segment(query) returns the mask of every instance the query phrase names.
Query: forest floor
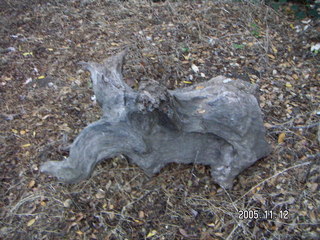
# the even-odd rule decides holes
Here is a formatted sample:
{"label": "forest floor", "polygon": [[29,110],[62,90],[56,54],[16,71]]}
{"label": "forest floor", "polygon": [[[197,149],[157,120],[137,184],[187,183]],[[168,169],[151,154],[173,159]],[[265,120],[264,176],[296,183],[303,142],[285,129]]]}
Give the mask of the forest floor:
{"label": "forest floor", "polygon": [[[0,132],[0,196],[0,239],[203,239],[320,239],[320,176],[318,128],[320,116],[320,77],[320,55],[312,52],[311,47],[320,42],[320,20],[300,21],[294,20],[263,5],[244,3],[205,1],[187,1],[152,3],[141,0],[125,1],[81,0],[15,1],[3,0],[0,7],[0,111],[1,117]],[[141,79],[155,79],[171,89],[187,86],[221,75],[258,84],[260,89],[259,99],[267,132],[267,139],[272,147],[272,153],[241,173],[236,179],[232,190],[222,189],[211,180],[209,167],[198,165],[186,165],[170,164],[154,177],[150,178],[140,169],[122,156],[107,160],[98,165],[91,178],[75,185],[67,185],[39,172],[39,166],[47,160],[61,160],[69,154],[62,148],[70,143],[83,128],[100,117],[100,108],[90,99],[93,95],[89,75],[76,64],[80,61],[99,61],[120,51],[126,47],[130,49],[124,69],[124,78],[134,89]],[[257,212],[269,214],[263,218],[255,218]],[[199,68],[198,72],[192,69],[193,64]]]}

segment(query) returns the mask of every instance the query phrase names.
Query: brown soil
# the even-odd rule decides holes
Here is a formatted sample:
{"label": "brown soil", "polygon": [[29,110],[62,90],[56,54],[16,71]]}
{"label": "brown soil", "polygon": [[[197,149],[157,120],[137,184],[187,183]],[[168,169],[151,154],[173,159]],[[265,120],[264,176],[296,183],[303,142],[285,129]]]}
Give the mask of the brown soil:
{"label": "brown soil", "polygon": [[[197,239],[205,240],[222,239],[319,239],[320,226],[319,169],[319,146],[318,137],[320,88],[319,67],[319,55],[310,51],[311,46],[320,42],[319,32],[320,28],[319,21],[304,22],[291,20],[265,6],[246,3],[222,3],[211,1],[169,1],[154,3],[141,0],[118,1],[112,0],[54,0],[42,1],[2,0],[0,7],[0,107],[1,113],[0,157],[1,184],[0,193],[0,238],[5,239]],[[100,117],[100,110],[91,99],[92,93],[89,75],[76,64],[80,61],[98,61],[125,48],[130,48],[124,71],[125,80],[135,88],[141,79],[156,79],[171,89],[207,80],[218,75],[225,75],[257,83],[260,88],[260,104],[263,111],[268,140],[273,148],[272,154],[246,170],[236,179],[233,189],[229,191],[219,188],[210,177],[209,168],[199,165],[182,165],[172,164],[163,169],[156,177],[149,178],[137,167],[121,156],[107,160],[98,166],[91,178],[76,185],[65,185],[39,172],[39,165],[47,160],[60,160],[69,155],[64,149],[84,127]],[[266,212],[270,215],[257,219],[255,213]],[[192,71],[192,64],[198,66],[199,73]]]}

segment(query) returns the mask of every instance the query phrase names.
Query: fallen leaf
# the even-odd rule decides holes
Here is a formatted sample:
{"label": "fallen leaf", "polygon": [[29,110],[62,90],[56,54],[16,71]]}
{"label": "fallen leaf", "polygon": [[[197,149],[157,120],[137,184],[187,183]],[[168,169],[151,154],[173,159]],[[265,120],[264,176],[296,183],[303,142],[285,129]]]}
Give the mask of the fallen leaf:
{"label": "fallen leaf", "polygon": [[157,232],[156,230],[153,230],[149,232],[146,237],[149,238],[154,236],[158,233]]}
{"label": "fallen leaf", "polygon": [[19,132],[15,129],[12,129],[11,131],[16,134]]}
{"label": "fallen leaf", "polygon": [[183,81],[183,83],[189,84],[193,84],[192,83],[191,81]]}
{"label": "fallen leaf", "polygon": [[35,180],[31,180],[28,185],[28,188],[32,188],[35,184]]}
{"label": "fallen leaf", "polygon": [[299,215],[304,217],[308,215],[308,213],[304,210],[300,211],[299,210]]}
{"label": "fallen leaf", "polygon": [[191,67],[194,72],[197,73],[199,72],[199,70],[198,66],[197,66],[194,64],[193,63]]}
{"label": "fallen leaf", "polygon": [[289,88],[293,87],[292,84],[287,82],[286,85],[287,88]]}
{"label": "fallen leaf", "polygon": [[312,221],[315,225],[318,221],[317,220],[317,215],[319,215],[314,212],[316,211],[310,211],[309,214],[308,214],[311,220],[311,223]]}
{"label": "fallen leaf", "polygon": [[206,111],[203,109],[198,109],[197,112],[201,114],[205,113]]}
{"label": "fallen leaf", "polygon": [[195,90],[196,88],[196,90],[203,89],[205,87],[203,86],[196,86]]}
{"label": "fallen leaf", "polygon": [[79,230],[75,232],[79,235],[83,235],[83,232]]}
{"label": "fallen leaf", "polygon": [[[43,120],[45,120],[49,117],[52,117],[50,116],[52,115],[48,114],[40,118]],[[66,123],[62,126],[67,125]],[[61,127],[60,125],[59,127]],[[63,129],[62,128],[62,130],[63,130]]]}
{"label": "fallen leaf", "polygon": [[134,223],[135,222],[139,224],[143,224],[144,222],[140,220],[136,219],[134,219]]}
{"label": "fallen leaf", "polygon": [[181,228],[179,228],[179,232],[185,237],[188,238],[189,236],[185,230]]}
{"label": "fallen leaf", "polygon": [[69,208],[71,206],[72,202],[72,200],[70,199],[66,199],[63,203],[63,204],[65,208]]}
{"label": "fallen leaf", "polygon": [[183,56],[185,60],[189,60],[191,56],[190,52],[188,55],[183,55]]}
{"label": "fallen leaf", "polygon": [[275,54],[277,54],[278,50],[273,46],[272,45],[272,49]]}
{"label": "fallen leaf", "polygon": [[97,199],[101,199],[105,198],[105,192],[101,189],[99,189],[95,196],[96,196]]}
{"label": "fallen leaf", "polygon": [[284,132],[280,134],[278,138],[278,142],[279,144],[284,142],[286,135]]}
{"label": "fallen leaf", "polygon": [[268,55],[271,59],[275,59],[275,56],[270,54],[267,54],[267,57]]}
{"label": "fallen leaf", "polygon": [[[203,64],[205,63],[205,60],[203,59],[197,59],[197,62]],[[209,53],[208,52],[208,54],[209,54]]]}
{"label": "fallen leaf", "polygon": [[25,144],[20,147],[25,148],[31,146],[31,144]]}
{"label": "fallen leaf", "polygon": [[307,187],[311,189],[312,192],[316,192],[318,189],[319,184],[315,183],[309,183],[308,182]]}
{"label": "fallen leaf", "polygon": [[26,131],[25,130],[21,130],[20,133],[22,135],[26,134]]}
{"label": "fallen leaf", "polygon": [[219,237],[223,237],[224,235],[224,233],[219,232],[215,232],[215,235]]}
{"label": "fallen leaf", "polygon": [[21,55],[26,56],[33,55],[33,53],[31,52],[26,52]]}
{"label": "fallen leaf", "polygon": [[267,128],[272,128],[273,125],[269,123],[264,123],[264,126]]}
{"label": "fallen leaf", "polygon": [[67,132],[71,132],[73,130],[69,127],[68,127],[67,123],[65,123],[61,125],[60,124],[59,129]]}
{"label": "fallen leaf", "polygon": [[32,220],[28,221],[27,226],[29,227],[33,225],[35,223],[36,219],[34,218],[35,219],[30,219]]}
{"label": "fallen leaf", "polygon": [[77,214],[76,222],[80,222],[81,220],[85,218],[85,215],[81,212]]}
{"label": "fallen leaf", "polygon": [[145,216],[144,212],[143,211],[139,211],[139,218],[144,218]]}
{"label": "fallen leaf", "polygon": [[42,75],[37,78],[38,79],[44,79],[45,77],[46,76]]}
{"label": "fallen leaf", "polygon": [[24,83],[25,85],[31,82],[32,82],[32,78],[28,78]]}
{"label": "fallen leaf", "polygon": [[110,220],[114,220],[115,216],[115,213],[113,212],[109,212],[108,215],[110,219]]}

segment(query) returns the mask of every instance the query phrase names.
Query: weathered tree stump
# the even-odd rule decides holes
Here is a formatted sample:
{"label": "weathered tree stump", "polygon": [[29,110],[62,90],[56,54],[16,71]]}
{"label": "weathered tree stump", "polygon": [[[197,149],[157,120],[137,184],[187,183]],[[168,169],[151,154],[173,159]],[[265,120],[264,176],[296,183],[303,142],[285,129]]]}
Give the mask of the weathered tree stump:
{"label": "weathered tree stump", "polygon": [[239,80],[233,80],[220,76],[213,78],[207,82],[171,91],[152,80],[140,83],[138,91],[132,89],[123,81],[122,68],[126,50],[99,63],[90,62],[81,62],[82,66],[91,72],[91,77],[96,98],[103,111],[102,118],[86,127],[73,142],[70,149],[70,157],[63,161],[48,161],[41,166],[41,171],[55,176],[62,182],[75,183],[90,176],[96,164],[105,159],[123,154],[140,167],[149,175],[157,173],[168,163],[202,164],[211,166],[211,175],[218,184],[226,188],[230,188],[234,179],[240,172],[268,154],[270,150],[269,146],[265,140],[265,132],[259,106],[255,96],[255,85]]}

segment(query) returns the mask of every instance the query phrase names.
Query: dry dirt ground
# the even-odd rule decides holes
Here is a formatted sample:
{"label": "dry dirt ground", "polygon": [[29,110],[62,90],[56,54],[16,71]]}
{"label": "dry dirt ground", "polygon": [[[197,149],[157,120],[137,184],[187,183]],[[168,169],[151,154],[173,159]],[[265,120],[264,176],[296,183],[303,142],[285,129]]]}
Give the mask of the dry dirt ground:
{"label": "dry dirt ground", "polygon": [[[244,3],[205,1],[187,1],[151,3],[143,0],[116,1],[98,0],[74,0],[20,1],[0,0],[0,105],[1,115],[0,154],[1,158],[0,239],[198,239],[202,240],[229,239],[320,239],[319,156],[318,128],[320,115],[319,100],[319,55],[310,51],[311,47],[320,41],[320,20],[296,21],[263,5]],[[76,62],[93,60],[98,61],[125,48],[130,48],[124,71],[124,78],[134,89],[142,78],[156,79],[171,89],[207,80],[220,74],[257,83],[260,88],[260,105],[263,111],[268,140],[273,149],[272,153],[246,170],[236,179],[232,190],[227,191],[217,186],[210,177],[209,168],[198,165],[169,165],[153,178],[149,178],[137,167],[121,156],[107,160],[99,165],[91,178],[76,185],[67,185],[39,172],[39,165],[47,160],[60,160],[69,155],[64,149],[84,127],[100,117],[100,108],[91,100],[92,92],[89,74],[81,70]],[[256,218],[256,213],[266,213],[266,217]],[[192,64],[199,68],[197,74],[192,68]]]}

